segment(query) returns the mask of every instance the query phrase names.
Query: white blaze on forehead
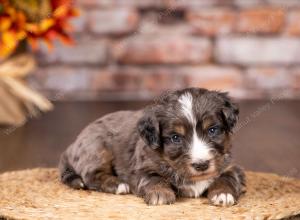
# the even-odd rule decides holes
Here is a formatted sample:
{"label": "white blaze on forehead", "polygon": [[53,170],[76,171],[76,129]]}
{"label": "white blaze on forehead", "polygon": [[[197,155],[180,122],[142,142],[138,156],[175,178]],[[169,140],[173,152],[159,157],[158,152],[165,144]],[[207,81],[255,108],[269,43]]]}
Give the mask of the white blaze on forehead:
{"label": "white blaze on forehead", "polygon": [[193,131],[193,137],[191,145],[191,157],[193,162],[198,162],[202,160],[204,161],[209,160],[212,158],[209,145],[204,141],[199,138],[197,134],[195,128]]}
{"label": "white blaze on forehead", "polygon": [[191,94],[187,92],[188,93],[185,93],[179,97],[179,102],[181,105],[182,111],[186,118],[195,126],[196,122],[195,117],[193,113],[193,98]]}
{"label": "white blaze on forehead", "polygon": [[182,112],[192,125],[193,129],[193,136],[191,146],[191,153],[192,161],[196,162],[200,160],[208,160],[212,158],[210,151],[210,149],[207,143],[199,138],[196,131],[196,127],[197,121],[193,111],[193,96],[188,92],[185,93],[179,97],[179,102],[181,105]]}

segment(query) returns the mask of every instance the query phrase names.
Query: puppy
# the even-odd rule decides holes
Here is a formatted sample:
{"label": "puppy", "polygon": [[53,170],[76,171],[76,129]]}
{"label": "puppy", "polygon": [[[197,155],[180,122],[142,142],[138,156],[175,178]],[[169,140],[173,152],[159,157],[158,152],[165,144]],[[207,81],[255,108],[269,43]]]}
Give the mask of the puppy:
{"label": "puppy", "polygon": [[239,111],[236,105],[232,103],[227,94],[198,88],[188,88],[168,93],[161,97],[152,105],[138,111],[122,111],[109,114],[95,121],[85,128],[74,143],[62,154],[59,166],[62,182],[76,189],[86,189],[109,193],[122,194],[132,193],[143,198],[148,205],[173,204],[178,196],[196,198],[205,195],[212,205],[231,206],[237,202],[245,187],[245,180],[243,171],[238,167],[231,164],[231,145],[230,136],[233,128],[237,121]]}

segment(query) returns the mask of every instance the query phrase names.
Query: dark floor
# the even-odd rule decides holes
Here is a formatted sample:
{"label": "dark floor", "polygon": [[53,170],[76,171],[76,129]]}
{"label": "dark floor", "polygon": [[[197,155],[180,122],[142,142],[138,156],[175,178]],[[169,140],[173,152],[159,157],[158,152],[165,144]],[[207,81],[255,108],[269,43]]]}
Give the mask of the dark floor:
{"label": "dark floor", "polygon": [[[234,140],[234,156],[237,162],[249,170],[273,172],[283,175],[300,178],[300,101],[282,101],[278,102],[262,101],[245,101],[240,103],[241,116],[239,124],[236,129]],[[120,102],[116,103],[102,102],[88,102],[76,103],[68,102],[66,103],[56,103],[56,109],[38,119],[31,120],[24,126],[20,128],[8,130],[2,130],[0,137],[0,145],[1,149],[0,160],[0,172],[12,170],[36,167],[51,167],[56,166],[59,156],[66,147],[73,141],[76,136],[87,123],[106,113],[122,109],[138,109],[147,103],[135,102]]]}

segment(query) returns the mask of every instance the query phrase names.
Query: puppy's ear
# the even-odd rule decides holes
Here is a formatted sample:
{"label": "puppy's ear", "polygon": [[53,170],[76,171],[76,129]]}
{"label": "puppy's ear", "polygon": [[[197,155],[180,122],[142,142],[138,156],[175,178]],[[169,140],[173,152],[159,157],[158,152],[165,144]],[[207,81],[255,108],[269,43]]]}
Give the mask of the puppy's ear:
{"label": "puppy's ear", "polygon": [[229,131],[231,131],[236,124],[238,119],[239,113],[239,109],[236,103],[232,102],[227,93],[219,93],[223,101],[222,113]]}
{"label": "puppy's ear", "polygon": [[160,146],[160,138],[159,123],[154,113],[150,112],[145,112],[143,117],[138,121],[138,130],[140,135],[146,144],[152,148],[153,149],[158,149]]}

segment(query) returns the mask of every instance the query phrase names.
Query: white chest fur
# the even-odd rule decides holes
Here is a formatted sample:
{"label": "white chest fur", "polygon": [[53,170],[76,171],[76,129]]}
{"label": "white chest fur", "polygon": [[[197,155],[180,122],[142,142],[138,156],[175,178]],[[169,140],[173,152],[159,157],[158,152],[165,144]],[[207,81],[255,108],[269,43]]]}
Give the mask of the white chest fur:
{"label": "white chest fur", "polygon": [[197,198],[201,196],[208,187],[212,184],[213,180],[214,179],[211,179],[207,180],[199,181],[193,184],[185,185],[179,189],[181,191],[182,195],[188,197],[192,197]]}

